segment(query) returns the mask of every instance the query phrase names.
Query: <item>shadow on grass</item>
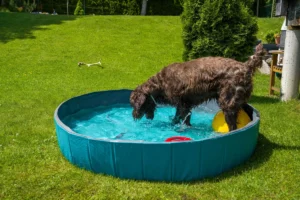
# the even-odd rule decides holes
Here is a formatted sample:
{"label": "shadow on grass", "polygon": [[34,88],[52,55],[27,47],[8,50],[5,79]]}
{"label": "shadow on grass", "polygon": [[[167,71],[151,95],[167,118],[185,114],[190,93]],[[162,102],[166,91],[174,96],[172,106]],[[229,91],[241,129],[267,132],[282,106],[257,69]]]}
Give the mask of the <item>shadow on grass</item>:
{"label": "shadow on grass", "polygon": [[250,104],[253,103],[265,104],[276,103],[280,102],[280,97],[278,96],[258,96],[252,95],[249,102]]}
{"label": "shadow on grass", "polygon": [[258,142],[255,150],[252,156],[245,163],[233,168],[228,171],[221,174],[217,176],[193,182],[192,184],[195,184],[207,182],[218,182],[228,178],[228,177],[237,176],[243,174],[244,172],[259,168],[261,166],[268,161],[273,153],[274,150],[295,150],[299,151],[300,150],[300,146],[290,146],[282,145],[274,143],[267,139],[264,135],[260,133],[258,138]]}
{"label": "shadow on grass", "polygon": [[33,35],[33,31],[38,30],[47,30],[45,26],[55,24],[61,24],[65,21],[74,20],[77,18],[75,16],[57,15],[44,15],[40,14],[20,13],[0,13],[0,43],[6,43],[13,40],[18,39],[35,39],[35,36]]}

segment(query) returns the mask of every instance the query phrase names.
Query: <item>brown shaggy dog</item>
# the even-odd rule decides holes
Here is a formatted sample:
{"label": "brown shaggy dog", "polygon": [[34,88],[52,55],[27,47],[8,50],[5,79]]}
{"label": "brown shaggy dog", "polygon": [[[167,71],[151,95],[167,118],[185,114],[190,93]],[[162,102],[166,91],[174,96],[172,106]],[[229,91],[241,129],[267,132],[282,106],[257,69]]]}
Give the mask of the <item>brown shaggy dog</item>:
{"label": "brown shaggy dog", "polygon": [[131,93],[130,100],[131,105],[134,109],[132,114],[134,119],[141,119],[145,114],[147,119],[153,119],[155,109],[158,104],[168,104],[176,107],[176,114],[172,123],[178,123],[185,119],[185,124],[190,126],[190,113],[192,108],[204,102],[215,98],[225,115],[225,119],[229,126],[230,131],[237,129],[237,116],[238,112],[242,107],[252,117],[252,110],[247,106],[247,102],[251,94],[253,86],[252,77],[257,67],[261,66],[262,58],[265,52],[261,43],[256,48],[255,54],[244,63],[242,63],[232,59],[220,57],[205,57],[182,63],[175,63],[166,67],[139,86]]}

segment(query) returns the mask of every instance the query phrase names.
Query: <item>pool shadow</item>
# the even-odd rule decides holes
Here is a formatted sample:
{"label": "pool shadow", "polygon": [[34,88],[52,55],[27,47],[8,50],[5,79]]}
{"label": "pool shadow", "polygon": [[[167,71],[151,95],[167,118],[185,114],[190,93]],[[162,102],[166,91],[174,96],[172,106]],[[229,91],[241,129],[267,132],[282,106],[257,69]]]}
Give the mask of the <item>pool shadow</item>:
{"label": "pool shadow", "polygon": [[[273,95],[265,96],[260,96],[252,95],[248,103],[251,104],[251,103],[266,104],[272,104],[281,102],[281,100],[282,94],[277,94]],[[300,90],[298,96],[296,99],[300,99]]]}
{"label": "pool shadow", "polygon": [[34,39],[36,38],[33,33],[37,30],[49,30],[45,26],[54,24],[58,25],[63,23],[66,21],[75,20],[77,16],[57,15],[44,15],[40,14],[20,13],[8,13],[0,12],[0,43],[7,43],[14,40],[19,39]]}
{"label": "pool shadow", "polygon": [[278,103],[280,102],[280,96],[260,96],[252,95],[249,101],[250,105],[252,103],[267,104]]}
{"label": "pool shadow", "polygon": [[[248,171],[252,171],[259,168],[266,163],[270,159],[272,155],[274,150],[289,150],[294,151],[292,150],[298,151],[300,150],[300,146],[295,146],[283,145],[275,143],[272,142],[268,139],[261,133],[259,133],[258,140],[256,147],[252,155],[248,160],[241,164],[227,171],[213,177],[206,178],[198,180],[190,181],[182,181],[178,182],[166,181],[141,180],[137,180],[135,181],[142,182],[147,182],[156,184],[157,183],[169,183],[181,185],[183,184],[196,185],[206,183],[213,183],[220,182],[229,178],[239,176]],[[181,194],[184,196],[187,194],[183,193]],[[104,175],[107,176],[111,176],[109,175]]]}
{"label": "pool shadow", "polygon": [[295,150],[299,151],[300,150],[300,146],[292,146],[277,144],[272,142],[268,139],[261,133],[260,133],[258,138],[258,142],[255,150],[252,156],[244,163],[238,166],[233,168],[228,171],[221,174],[215,177],[208,178],[201,180],[192,182],[192,184],[195,184],[209,182],[218,182],[233,176],[237,176],[241,175],[245,172],[252,170],[254,170],[260,167],[269,160],[272,155],[274,150]]}

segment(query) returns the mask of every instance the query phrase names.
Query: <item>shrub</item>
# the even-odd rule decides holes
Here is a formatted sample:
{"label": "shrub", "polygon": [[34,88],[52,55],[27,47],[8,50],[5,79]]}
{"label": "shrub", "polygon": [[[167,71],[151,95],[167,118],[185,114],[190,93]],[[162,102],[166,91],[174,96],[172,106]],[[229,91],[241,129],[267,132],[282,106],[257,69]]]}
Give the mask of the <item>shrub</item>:
{"label": "shrub", "polygon": [[[78,15],[84,14],[111,15],[140,15],[141,13],[142,0],[84,0],[69,0],[69,12]],[[183,8],[183,0],[148,0],[147,5],[147,15],[181,15]],[[52,12],[54,8],[58,14],[66,14],[67,8],[66,1],[60,0],[35,0],[37,4],[37,11]],[[8,1],[17,2],[16,4],[19,6],[23,5],[23,0],[6,0]],[[75,12],[77,5],[79,6],[78,11]],[[29,0],[32,2],[34,0]],[[16,9],[14,6],[12,8]],[[85,5],[83,6],[84,1]]]}
{"label": "shrub", "polygon": [[29,0],[26,1],[28,2],[24,1],[23,4],[23,5],[25,12],[31,12],[36,8],[36,4],[34,2],[32,3],[31,4]]}
{"label": "shrub", "polygon": [[30,0],[19,1],[17,0],[10,0],[9,3],[9,10],[14,12],[16,11],[23,12],[21,11],[26,12],[31,12],[36,8],[36,4],[35,2],[31,3]]}
{"label": "shrub", "polygon": [[138,0],[93,0],[95,1],[87,2],[87,13],[91,14],[91,13],[95,14],[106,15],[140,15],[140,1]]}
{"label": "shrub", "polygon": [[163,0],[165,1],[157,0],[149,0],[147,4],[147,14],[152,15],[179,15],[182,13],[183,9],[182,4],[183,6],[183,0]]}
{"label": "shrub", "polygon": [[251,16],[251,12],[248,6],[251,5],[248,0],[186,0],[184,3],[184,10],[181,17],[183,26],[183,41],[184,45],[183,60],[189,60],[206,56],[220,56],[233,58],[241,61],[253,53],[253,47],[257,40],[255,35],[258,30],[257,22],[255,18]]}
{"label": "shrub", "polygon": [[9,10],[13,12],[16,11],[17,11],[17,5],[15,1],[16,0],[10,0],[9,3]]}
{"label": "shrub", "polygon": [[279,35],[280,31],[278,30],[271,30],[273,31],[269,31],[265,36],[265,41],[266,39],[267,43],[274,44],[275,42],[275,36],[278,35]]}
{"label": "shrub", "polygon": [[76,8],[74,12],[74,15],[83,15],[84,14],[83,5],[81,1],[82,0],[78,0]]}
{"label": "shrub", "polygon": [[1,7],[0,5],[0,12],[9,12],[11,11],[7,8],[5,7]]}
{"label": "shrub", "polygon": [[135,0],[127,0],[127,4],[126,2],[122,3],[124,4],[123,7],[123,14],[128,15],[139,15],[141,11],[140,8],[141,10],[139,3]]}

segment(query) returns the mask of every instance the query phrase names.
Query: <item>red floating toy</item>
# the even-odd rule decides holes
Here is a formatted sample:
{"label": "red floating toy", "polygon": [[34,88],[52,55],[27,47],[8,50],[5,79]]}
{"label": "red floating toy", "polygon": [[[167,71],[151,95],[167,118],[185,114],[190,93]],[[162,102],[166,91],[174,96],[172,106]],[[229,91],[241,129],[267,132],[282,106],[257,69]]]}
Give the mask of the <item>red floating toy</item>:
{"label": "red floating toy", "polygon": [[181,136],[175,136],[173,137],[168,138],[164,141],[167,142],[176,142],[185,141],[189,141],[192,139],[187,137]]}

